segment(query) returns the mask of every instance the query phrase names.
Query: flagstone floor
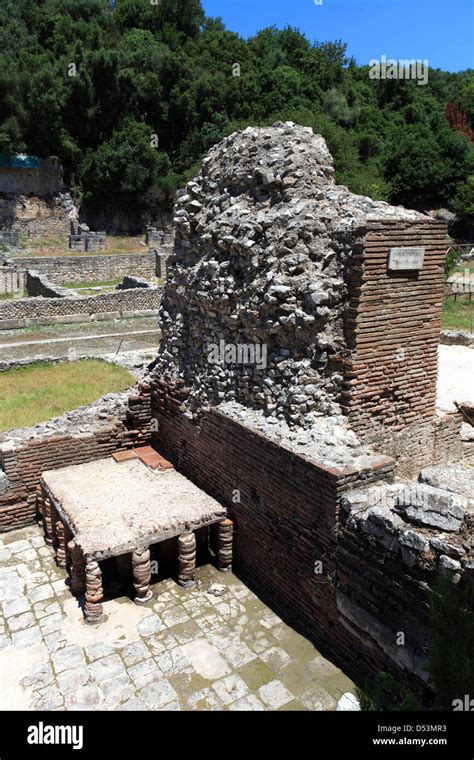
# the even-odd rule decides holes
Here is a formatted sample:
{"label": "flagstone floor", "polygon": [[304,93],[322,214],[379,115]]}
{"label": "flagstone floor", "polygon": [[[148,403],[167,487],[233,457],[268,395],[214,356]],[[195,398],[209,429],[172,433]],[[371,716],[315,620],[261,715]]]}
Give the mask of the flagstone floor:
{"label": "flagstone floor", "polygon": [[[342,693],[355,690],[351,681],[304,638],[288,626],[233,574],[220,574],[211,564],[198,568],[196,588],[186,591],[170,579],[153,584],[154,602],[148,607],[137,607],[128,597],[106,598],[104,609],[107,618],[98,626],[85,626],[79,605],[66,584],[66,572],[55,567],[52,549],[45,545],[40,528],[32,527],[0,536],[0,709],[13,710],[298,710],[334,710]],[[216,584],[226,587],[220,597],[208,592]]]}

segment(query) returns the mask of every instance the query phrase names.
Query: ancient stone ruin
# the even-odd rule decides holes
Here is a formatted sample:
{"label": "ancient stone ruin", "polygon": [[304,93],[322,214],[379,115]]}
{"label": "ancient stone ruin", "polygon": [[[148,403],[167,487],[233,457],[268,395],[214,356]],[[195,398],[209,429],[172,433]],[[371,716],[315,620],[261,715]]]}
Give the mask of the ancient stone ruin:
{"label": "ancient stone ruin", "polygon": [[176,245],[169,267],[171,277],[162,302],[161,315],[163,337],[158,370],[169,385],[182,381],[188,392],[185,405],[193,415],[221,402],[234,401],[263,412],[272,421],[281,420],[307,428],[313,426],[317,416],[340,414],[344,385],[344,366],[349,354],[344,319],[350,307],[350,269],[353,248],[361,243],[361,230],[370,218],[416,222],[423,215],[355,195],[335,184],[333,162],[324,140],[307,128],[281,123],[266,129],[250,128],[230,136],[211,150],[198,177],[188,184],[176,203]]}
{"label": "ancient stone ruin", "polygon": [[[154,447],[145,456],[163,458],[225,508],[231,521],[219,535],[216,549],[220,564],[227,565],[233,538],[233,565],[239,577],[283,618],[360,683],[382,671],[425,695],[427,690],[426,653],[430,638],[429,596],[439,574],[448,572],[454,584],[469,584],[474,578],[473,542],[472,438],[459,436],[462,423],[471,425],[458,410],[442,414],[436,407],[438,353],[444,280],[446,224],[425,215],[358,196],[335,184],[331,157],[322,137],[291,123],[277,123],[268,128],[250,128],[228,137],[211,150],[199,174],[179,196],[175,212],[176,236],[160,310],[163,336],[158,357],[127,401],[114,399],[96,414],[94,408],[32,430],[11,432],[0,445],[0,462],[9,482],[0,497],[0,527],[5,530],[31,522],[39,510],[47,522],[40,483],[43,472],[129,454],[130,449]],[[179,545],[180,582],[186,583],[195,560],[195,545],[186,538]],[[88,574],[93,606],[102,592],[96,556]],[[147,598],[148,558],[136,557],[138,586]],[[399,632],[404,634],[403,647],[396,644]]]}

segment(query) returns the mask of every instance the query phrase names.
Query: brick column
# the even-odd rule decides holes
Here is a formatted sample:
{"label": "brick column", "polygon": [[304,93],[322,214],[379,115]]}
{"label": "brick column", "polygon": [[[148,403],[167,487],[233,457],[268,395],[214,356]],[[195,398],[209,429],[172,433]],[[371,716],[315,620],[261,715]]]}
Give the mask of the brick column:
{"label": "brick column", "polygon": [[84,556],[81,549],[77,546],[73,540],[68,543],[68,548],[71,558],[71,590],[73,594],[78,594],[83,593],[86,589],[86,564]]}
{"label": "brick column", "polygon": [[99,623],[103,618],[103,611],[102,602],[103,598],[102,573],[98,562],[92,559],[86,559],[86,601],[84,609],[85,622],[91,624]]}
{"label": "brick column", "polygon": [[233,522],[229,519],[225,519],[218,523],[218,567],[221,572],[226,572],[231,570],[232,566],[232,555],[233,533]]}
{"label": "brick column", "polygon": [[179,558],[179,568],[178,583],[185,588],[189,588],[195,585],[196,551],[196,541],[194,532],[182,533],[178,540]]}
{"label": "brick column", "polygon": [[151,579],[151,572],[150,553],[149,548],[137,548],[132,554],[132,564],[133,568],[134,584],[136,592],[136,596],[133,601],[139,605],[147,604],[152,598],[152,593],[149,587]]}

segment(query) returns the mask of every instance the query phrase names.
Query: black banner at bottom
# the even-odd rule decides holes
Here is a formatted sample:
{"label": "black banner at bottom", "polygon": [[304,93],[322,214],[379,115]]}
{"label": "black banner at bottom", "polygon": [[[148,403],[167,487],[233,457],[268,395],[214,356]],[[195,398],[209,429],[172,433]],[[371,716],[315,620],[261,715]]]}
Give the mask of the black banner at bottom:
{"label": "black banner at bottom", "polygon": [[16,760],[21,757],[83,757],[103,760],[104,756],[121,758],[126,754],[153,752],[169,751],[174,743],[180,757],[186,752],[219,751],[219,740],[224,740],[223,747],[255,753],[261,747],[267,757],[272,750],[283,752],[288,747],[314,756],[326,757],[328,749],[340,752],[358,751],[369,757],[449,758],[453,760],[474,760],[474,715],[470,712],[349,713],[295,712],[244,713],[233,712],[162,712],[1,712],[0,760]]}

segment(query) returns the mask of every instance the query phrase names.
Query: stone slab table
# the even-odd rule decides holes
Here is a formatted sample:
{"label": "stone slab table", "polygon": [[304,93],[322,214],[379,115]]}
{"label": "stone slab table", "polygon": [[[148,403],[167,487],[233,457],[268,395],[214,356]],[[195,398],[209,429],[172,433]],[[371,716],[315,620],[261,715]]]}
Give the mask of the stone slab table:
{"label": "stone slab table", "polygon": [[70,569],[72,593],[85,592],[85,622],[98,623],[103,617],[102,602],[103,598],[102,575],[99,562],[110,557],[116,557],[118,574],[123,576],[131,554],[137,604],[146,604],[151,598],[150,586],[151,570],[149,546],[173,537],[178,537],[179,557],[179,584],[190,587],[194,582],[196,554],[195,529],[218,523],[218,566],[223,572],[231,568],[233,526],[223,506],[175,470],[153,471],[138,459],[118,463],[111,457],[105,459],[44,472],[41,481],[41,505],[46,541],[55,545],[57,565]]}

